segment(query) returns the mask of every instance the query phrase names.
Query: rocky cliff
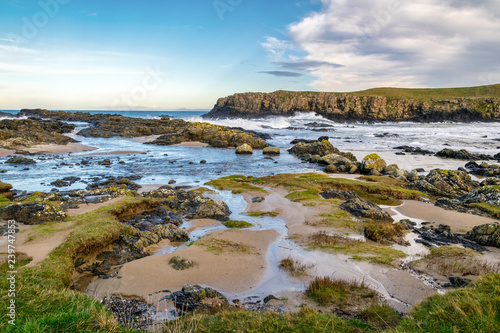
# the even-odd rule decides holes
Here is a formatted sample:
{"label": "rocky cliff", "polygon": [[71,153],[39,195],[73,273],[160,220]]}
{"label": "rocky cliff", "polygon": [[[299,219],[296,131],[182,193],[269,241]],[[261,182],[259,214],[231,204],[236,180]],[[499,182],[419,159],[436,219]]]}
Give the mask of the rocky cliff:
{"label": "rocky cliff", "polygon": [[427,122],[450,121],[500,121],[500,98],[462,98],[442,100],[427,100],[391,98],[379,96],[358,96],[353,94],[320,92],[299,92],[277,91],[272,93],[240,93],[219,99],[211,112],[203,116],[207,118],[254,118],[272,115],[291,116],[298,112],[314,112],[328,119],[343,121],[416,121]]}

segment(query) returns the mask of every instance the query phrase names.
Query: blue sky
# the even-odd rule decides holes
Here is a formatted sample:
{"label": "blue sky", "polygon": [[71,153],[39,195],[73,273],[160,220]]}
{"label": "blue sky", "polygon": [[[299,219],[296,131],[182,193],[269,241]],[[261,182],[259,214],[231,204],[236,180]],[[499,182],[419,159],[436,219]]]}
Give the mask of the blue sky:
{"label": "blue sky", "polygon": [[499,79],[498,51],[500,44],[500,5],[494,0],[478,0],[473,7],[465,0],[384,1],[358,0],[271,1],[251,0],[165,0],[161,1],[101,0],[4,0],[0,5],[0,109],[14,109],[38,107],[53,109],[104,109],[137,110],[210,109],[218,98],[238,92],[288,90],[349,91],[381,86],[420,87],[463,86],[496,83]]}

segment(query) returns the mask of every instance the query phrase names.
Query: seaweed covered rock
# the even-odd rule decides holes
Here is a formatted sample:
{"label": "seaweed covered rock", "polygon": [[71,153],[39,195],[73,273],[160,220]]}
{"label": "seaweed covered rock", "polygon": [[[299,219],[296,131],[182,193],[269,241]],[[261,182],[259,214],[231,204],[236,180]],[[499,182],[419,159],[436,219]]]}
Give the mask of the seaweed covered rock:
{"label": "seaweed covered rock", "polygon": [[221,201],[217,201],[207,198],[196,192],[187,192],[183,190],[176,190],[164,188],[153,191],[144,193],[143,196],[147,198],[161,198],[160,204],[176,211],[179,214],[187,218],[205,218],[216,219],[222,221],[227,221],[231,212],[226,204]]}
{"label": "seaweed covered rock", "polygon": [[253,150],[251,146],[245,143],[237,147],[235,151],[236,154],[248,155],[253,154]]}
{"label": "seaweed covered rock", "polygon": [[432,171],[425,177],[420,177],[408,185],[411,186],[409,187],[431,194],[429,195],[453,198],[460,196],[475,189],[475,188],[479,187],[479,183],[471,179],[470,175],[463,171],[455,171],[449,170],[437,169]]}
{"label": "seaweed covered rock", "polygon": [[473,161],[478,160],[488,160],[493,159],[493,157],[489,155],[485,154],[475,154],[471,153],[464,149],[457,151],[447,148],[449,149],[444,149],[435,154],[438,156],[444,158],[448,158]]}
{"label": "seaweed covered rock", "polygon": [[190,285],[188,284],[183,286],[181,291],[175,292],[168,296],[167,297],[173,301],[176,308],[184,312],[190,312],[202,307],[207,306],[217,306],[217,307],[228,304],[228,299],[220,293],[214,289],[208,287],[204,288],[198,285]]}
{"label": "seaweed covered rock", "polygon": [[479,244],[485,246],[490,246],[500,248],[500,223],[494,223],[492,224],[487,224],[475,227],[470,231],[466,233],[465,238],[466,238]]}
{"label": "seaweed covered rock", "polygon": [[268,155],[280,155],[280,148],[276,147],[267,147],[263,149],[263,154]]}
{"label": "seaweed covered rock", "polygon": [[364,218],[381,221],[393,221],[389,213],[385,212],[376,204],[358,197],[356,197],[347,201],[339,206],[342,209],[348,212],[357,217]]}
{"label": "seaweed covered rock", "polygon": [[387,165],[385,161],[379,155],[374,153],[374,154],[367,155],[363,160],[361,164],[361,171],[366,174],[379,175],[382,173]]}
{"label": "seaweed covered rock", "polygon": [[9,158],[5,163],[9,164],[22,165],[29,165],[36,164],[36,161],[32,159],[24,157],[11,157],[13,158]]}
{"label": "seaweed covered rock", "polygon": [[306,155],[318,155],[321,157],[330,154],[338,154],[339,150],[332,145],[327,139],[322,141],[315,141],[311,143],[300,142],[294,145],[289,151],[292,154],[297,155],[300,157]]}
{"label": "seaweed covered rock", "polygon": [[47,222],[63,221],[68,215],[60,209],[45,203],[29,203],[27,204],[11,204],[0,210],[0,219],[7,220],[13,219],[19,222],[29,225],[41,224]]}
{"label": "seaweed covered rock", "polygon": [[20,147],[30,147],[39,144],[54,144],[65,145],[70,142],[76,142],[76,141],[62,134],[71,132],[76,127],[74,125],[59,121],[35,119],[4,119],[0,121],[0,146],[11,149],[16,149]]}

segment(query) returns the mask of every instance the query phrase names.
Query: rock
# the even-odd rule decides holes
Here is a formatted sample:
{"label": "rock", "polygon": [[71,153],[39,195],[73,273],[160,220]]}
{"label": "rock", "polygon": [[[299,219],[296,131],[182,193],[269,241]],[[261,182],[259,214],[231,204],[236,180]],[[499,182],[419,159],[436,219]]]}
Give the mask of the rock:
{"label": "rock", "polygon": [[36,161],[32,159],[24,157],[13,157],[9,159],[4,163],[10,164],[25,165],[29,165],[36,164]]}
{"label": "rock", "polygon": [[244,144],[237,147],[235,152],[237,153],[235,154],[253,154],[253,150],[251,146],[247,144]]}
{"label": "rock", "polygon": [[338,172],[338,168],[334,165],[329,165],[325,168],[325,172],[328,173],[336,173]]}
{"label": "rock", "polygon": [[490,246],[500,248],[500,223],[494,223],[492,224],[487,224],[475,227],[470,231],[466,233],[465,238],[478,243],[479,244],[485,246]]}
{"label": "rock", "polygon": [[179,256],[175,256],[170,259],[169,264],[170,265],[175,269],[178,270],[183,270],[188,269],[194,266],[194,265],[193,261],[187,260]]}
{"label": "rock", "polygon": [[462,288],[468,286],[472,281],[472,280],[467,278],[461,277],[449,277],[450,284],[454,287],[457,288]]}
{"label": "rock", "polygon": [[456,171],[437,169],[431,171],[428,175],[423,178],[420,178],[416,180],[411,180],[409,187],[422,191],[434,196],[448,197],[451,198],[457,197],[471,191],[479,186],[478,182],[472,180],[468,174],[462,171]]}
{"label": "rock", "polygon": [[170,184],[176,184],[176,181],[174,180],[169,180],[168,184],[172,185]]}
{"label": "rock", "polygon": [[278,298],[271,294],[267,296],[263,299],[263,303],[266,304],[272,300],[279,300]]}
{"label": "rock", "polygon": [[419,180],[419,176],[420,177],[417,171],[416,170],[412,170],[409,174],[408,177],[408,181],[413,182],[417,182],[415,181]]}
{"label": "rock", "polygon": [[205,164],[208,162],[206,160],[202,160],[201,159],[200,164]]}
{"label": "rock", "polygon": [[465,167],[468,171],[470,173],[474,175],[485,177],[496,177],[500,176],[500,165],[489,165],[488,163],[484,162],[480,165],[479,165],[474,161],[473,161],[466,164]]}
{"label": "rock", "polygon": [[50,183],[51,186],[60,187],[66,187],[70,186],[74,183],[81,180],[81,178],[77,177],[64,177],[66,178],[56,180],[56,181]]}
{"label": "rock", "polygon": [[263,202],[265,199],[265,197],[261,196],[257,197],[255,197],[250,200],[254,203],[256,203]]}
{"label": "rock", "polygon": [[332,190],[328,190],[321,193],[319,194],[325,199],[338,199],[346,201],[349,200],[359,198],[359,196],[353,191],[342,191],[336,190],[330,189]]}
{"label": "rock", "polygon": [[210,306],[218,306],[227,305],[228,301],[225,296],[213,289],[208,287],[204,288],[198,285],[189,285],[187,284],[183,286],[181,291],[174,292],[170,295],[165,297],[174,301],[174,306],[178,309],[184,312],[190,312],[195,310],[201,307]]}
{"label": "rock", "polygon": [[465,247],[481,252],[487,251],[487,249],[482,246],[475,243],[467,239],[462,235],[451,232],[450,227],[446,225],[440,225],[435,230],[433,229],[422,228],[414,231],[420,234],[419,239],[416,239],[416,241],[430,247],[441,246],[448,246],[454,244],[460,244]]}
{"label": "rock", "polygon": [[7,220],[13,219],[19,222],[29,225],[41,224],[47,222],[63,221],[68,216],[65,212],[53,206],[42,203],[29,203],[27,204],[11,204],[0,210],[0,219]]}
{"label": "rock", "polygon": [[280,149],[277,147],[267,147],[263,149],[263,154],[268,155],[280,155]]}
{"label": "rock", "polygon": [[361,171],[366,174],[375,173],[372,171],[374,171],[379,174],[383,172],[385,167],[386,167],[386,162],[377,154],[371,154],[366,156],[363,160],[361,164]]}
{"label": "rock", "polygon": [[7,170],[3,169],[1,171],[0,169],[0,173],[7,173]]}
{"label": "rock", "polygon": [[402,150],[407,153],[411,153],[413,155],[434,155],[435,153],[431,151],[423,149],[419,147],[403,146],[399,146],[394,148],[395,149]]}
{"label": "rock", "polygon": [[417,223],[412,221],[408,219],[404,219],[398,222],[401,223],[405,229],[406,230],[413,230],[417,224]]}
{"label": "rock", "polygon": [[489,160],[494,159],[492,156],[484,154],[473,154],[464,149],[457,151],[450,149],[444,149],[440,151],[435,155],[444,158],[450,158],[464,160],[468,160],[472,161],[477,160]]}
{"label": "rock", "polygon": [[339,150],[334,147],[328,140],[324,140],[320,142],[317,141],[310,143],[299,142],[293,147],[288,151],[292,154],[300,156],[309,155],[318,155],[321,157],[326,155],[335,153],[339,154]]}
{"label": "rock", "polygon": [[129,299],[113,296],[107,296],[102,301],[103,305],[112,312],[122,326],[130,330],[135,329],[141,331],[147,331],[153,324],[154,319],[156,316],[156,310],[153,306],[149,306],[144,300]]}
{"label": "rock", "polygon": [[385,221],[393,221],[389,213],[383,211],[378,205],[358,197],[349,200],[339,206],[342,209],[348,212],[357,217],[370,219],[374,220]]}
{"label": "rock", "polygon": [[103,165],[105,166],[112,165],[112,161],[111,163],[110,159],[105,159],[103,160],[98,162],[99,165]]}

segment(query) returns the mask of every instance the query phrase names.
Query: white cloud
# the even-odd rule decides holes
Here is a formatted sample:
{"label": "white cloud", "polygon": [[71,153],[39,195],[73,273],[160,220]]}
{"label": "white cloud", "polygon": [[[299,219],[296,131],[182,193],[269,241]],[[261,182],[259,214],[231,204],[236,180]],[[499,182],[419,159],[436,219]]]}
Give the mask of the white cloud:
{"label": "white cloud", "polygon": [[294,49],[294,48],[293,44],[289,41],[283,40],[278,39],[274,37],[267,36],[266,38],[266,42],[261,43],[261,46],[268,52],[270,57],[275,60],[279,60],[280,59],[284,56],[286,52]]}
{"label": "white cloud", "polygon": [[323,6],[321,11],[312,13],[298,22],[291,24],[288,28],[292,42],[308,53],[304,61],[338,64],[343,66],[325,66],[308,69],[310,73],[318,77],[311,85],[318,90],[343,91],[362,89],[378,86],[460,86],[481,84],[479,77],[497,77],[500,69],[498,65],[498,51],[500,47],[500,6],[497,0],[477,0],[473,2],[462,0],[422,0],[417,2],[408,0],[388,0],[384,1],[362,0],[322,0]]}

